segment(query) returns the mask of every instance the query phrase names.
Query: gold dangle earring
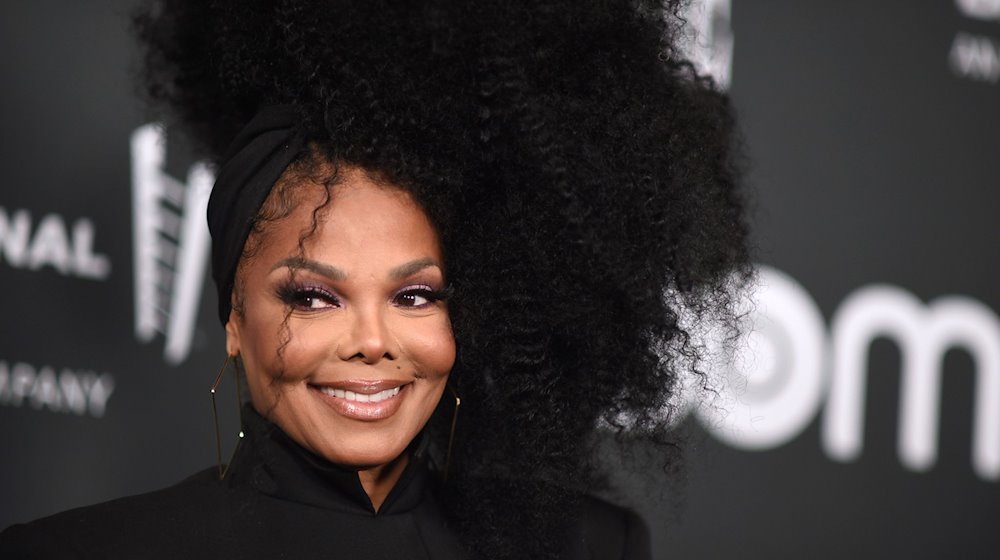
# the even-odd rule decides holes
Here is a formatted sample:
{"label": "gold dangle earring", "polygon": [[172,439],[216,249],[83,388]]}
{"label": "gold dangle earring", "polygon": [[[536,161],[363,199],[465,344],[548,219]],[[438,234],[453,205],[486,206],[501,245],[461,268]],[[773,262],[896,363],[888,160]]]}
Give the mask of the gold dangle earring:
{"label": "gold dangle earring", "polygon": [[448,445],[447,449],[445,465],[443,473],[443,481],[447,482],[453,444],[454,440],[457,421],[461,400],[457,391],[449,382],[447,386],[454,398],[455,404],[450,430]]}
{"label": "gold dangle earring", "polygon": [[[216,378],[210,389],[216,442],[218,473],[219,471],[219,481],[223,480],[232,462],[232,457],[235,457],[237,451],[240,443],[245,436],[243,429],[244,423],[242,408],[243,403],[239,367],[237,361],[238,355],[227,355],[226,359]],[[233,363],[234,374],[236,389],[237,407],[239,412],[240,430],[238,434],[238,440],[229,463],[223,466],[222,459],[221,439],[216,400],[216,392],[230,363]]]}

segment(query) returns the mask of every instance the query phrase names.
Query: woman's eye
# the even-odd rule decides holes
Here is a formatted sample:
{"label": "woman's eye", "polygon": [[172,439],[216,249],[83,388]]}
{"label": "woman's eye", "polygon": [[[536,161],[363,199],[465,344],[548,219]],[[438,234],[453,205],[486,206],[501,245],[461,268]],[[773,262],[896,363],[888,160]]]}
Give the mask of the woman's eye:
{"label": "woman's eye", "polygon": [[297,303],[298,307],[309,309],[318,309],[334,306],[324,297],[315,293],[304,293],[299,296]]}
{"label": "woman's eye", "polygon": [[397,294],[393,300],[395,304],[401,307],[420,308],[431,304],[442,299],[438,293],[428,288],[418,288],[405,290]]}
{"label": "woman's eye", "polygon": [[330,308],[339,307],[340,303],[336,296],[326,291],[315,288],[306,288],[288,287],[282,289],[279,294],[282,301],[287,305],[295,309],[302,310],[316,310]]}

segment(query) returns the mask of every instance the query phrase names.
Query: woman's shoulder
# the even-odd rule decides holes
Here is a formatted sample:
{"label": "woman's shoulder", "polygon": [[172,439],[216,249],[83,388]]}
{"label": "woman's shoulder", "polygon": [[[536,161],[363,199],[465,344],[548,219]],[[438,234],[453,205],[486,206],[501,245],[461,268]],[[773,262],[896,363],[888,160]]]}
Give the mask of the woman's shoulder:
{"label": "woman's shoulder", "polygon": [[211,520],[220,503],[217,497],[226,490],[214,477],[214,468],[198,473],[168,488],[65,511],[27,523],[14,525],[0,532],[0,557],[13,559],[28,558],[97,558],[156,557],[157,551],[184,549],[184,541],[193,542],[198,539],[199,533],[216,530]]}
{"label": "woman's shoulder", "polygon": [[631,510],[618,506],[599,498],[587,495],[584,500],[580,531],[584,547],[590,558],[597,560],[647,560],[651,559],[650,534],[648,526],[641,516]]}

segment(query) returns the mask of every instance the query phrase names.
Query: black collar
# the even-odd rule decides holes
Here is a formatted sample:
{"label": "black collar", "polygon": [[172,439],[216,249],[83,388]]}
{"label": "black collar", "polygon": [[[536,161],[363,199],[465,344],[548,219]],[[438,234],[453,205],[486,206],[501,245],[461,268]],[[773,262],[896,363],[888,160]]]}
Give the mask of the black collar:
{"label": "black collar", "polygon": [[249,405],[244,405],[244,435],[226,477],[230,486],[249,484],[259,492],[273,497],[316,507],[369,516],[383,516],[397,514],[413,510],[421,502],[429,474],[413,444],[410,449],[411,457],[400,478],[389,494],[377,513],[361,484],[357,471],[339,466],[304,449],[274,424],[260,415]]}

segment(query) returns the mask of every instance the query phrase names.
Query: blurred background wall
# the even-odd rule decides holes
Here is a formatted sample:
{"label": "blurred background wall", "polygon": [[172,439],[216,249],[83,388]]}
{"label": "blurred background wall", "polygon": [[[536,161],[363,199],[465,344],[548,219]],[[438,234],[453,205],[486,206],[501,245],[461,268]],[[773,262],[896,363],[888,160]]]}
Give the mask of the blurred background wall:
{"label": "blurred background wall", "polygon": [[[996,557],[1000,551],[1000,319],[1000,0],[852,1],[703,0],[692,7],[692,57],[730,91],[740,117],[750,160],[754,233],[761,274],[748,350],[717,372],[718,393],[707,403],[691,406],[679,428],[687,442],[685,468],[665,499],[640,504],[654,531],[657,558],[716,557],[773,558]],[[216,460],[208,388],[224,358],[223,334],[212,312],[214,297],[205,269],[204,202],[212,177],[185,152],[183,141],[147,124],[130,78],[137,58],[125,25],[132,2],[40,0],[0,6],[0,159],[4,173],[0,194],[0,527],[73,507],[168,485]],[[627,477],[619,481],[626,493],[640,493]]]}

